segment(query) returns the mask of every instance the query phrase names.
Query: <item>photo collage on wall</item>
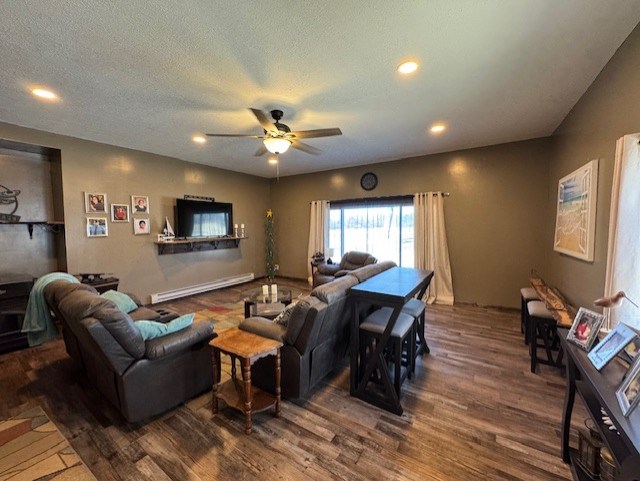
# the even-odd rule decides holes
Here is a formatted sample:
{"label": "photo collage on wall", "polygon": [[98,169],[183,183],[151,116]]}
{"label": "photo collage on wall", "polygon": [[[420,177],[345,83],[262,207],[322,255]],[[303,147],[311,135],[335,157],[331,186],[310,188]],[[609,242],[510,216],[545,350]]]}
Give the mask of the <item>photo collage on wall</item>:
{"label": "photo collage on wall", "polygon": [[86,234],[88,238],[101,237],[107,237],[109,233],[109,217],[111,223],[130,223],[133,219],[133,235],[149,235],[151,231],[149,212],[149,197],[142,195],[131,195],[131,203],[114,203],[109,205],[107,202],[107,194],[92,191],[84,192],[85,213],[89,214],[86,219]]}

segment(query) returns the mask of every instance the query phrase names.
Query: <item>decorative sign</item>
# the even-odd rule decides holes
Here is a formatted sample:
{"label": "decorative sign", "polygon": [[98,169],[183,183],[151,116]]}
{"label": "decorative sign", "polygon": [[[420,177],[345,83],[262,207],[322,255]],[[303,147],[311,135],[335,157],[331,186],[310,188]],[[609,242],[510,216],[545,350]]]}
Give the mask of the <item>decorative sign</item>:
{"label": "decorative sign", "polygon": [[22,218],[18,215],[14,215],[18,208],[18,202],[17,197],[21,191],[19,190],[13,190],[8,188],[3,185],[0,185],[0,208],[3,208],[3,206],[9,206],[5,209],[11,212],[0,212],[0,222],[17,222]]}

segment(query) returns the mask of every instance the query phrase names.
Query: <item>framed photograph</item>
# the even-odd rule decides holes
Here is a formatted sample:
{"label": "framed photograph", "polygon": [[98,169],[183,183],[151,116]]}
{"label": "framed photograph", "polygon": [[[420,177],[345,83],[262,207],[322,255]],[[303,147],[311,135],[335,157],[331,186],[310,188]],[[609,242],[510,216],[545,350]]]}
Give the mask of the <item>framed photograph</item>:
{"label": "framed photograph", "polygon": [[85,202],[85,213],[98,213],[107,214],[107,197],[105,193],[84,192]]}
{"label": "framed photograph", "polygon": [[628,362],[633,363],[638,356],[640,352],[640,337],[635,337],[624,349],[624,355]]}
{"label": "framed photograph", "polygon": [[107,217],[87,217],[86,222],[86,229],[87,237],[108,237],[108,232]]}
{"label": "framed photograph", "polygon": [[635,331],[623,323],[619,323],[589,354],[588,357],[596,369],[601,370],[605,366],[621,351],[634,340],[637,335]]}
{"label": "framed photograph", "polygon": [[132,212],[135,214],[149,214],[149,200],[148,196],[133,195],[131,196],[132,206]]}
{"label": "framed photograph", "polygon": [[133,220],[134,228],[134,235],[146,235],[150,234],[150,222],[149,218],[137,218]]}
{"label": "framed photograph", "polygon": [[129,208],[129,204],[111,204],[111,222],[130,222]]}
{"label": "framed photograph", "polygon": [[590,350],[604,321],[604,316],[600,314],[581,307],[578,312],[574,320],[571,328],[567,336],[567,340],[577,345],[586,351]]}
{"label": "framed photograph", "polygon": [[595,222],[596,218],[597,183],[598,173],[598,159],[595,159],[559,180],[558,188],[557,209],[554,243],[554,250],[583,260],[594,261]]}
{"label": "framed photograph", "polygon": [[640,359],[637,359],[631,367],[622,382],[616,393],[620,407],[624,416],[627,418],[640,401]]}

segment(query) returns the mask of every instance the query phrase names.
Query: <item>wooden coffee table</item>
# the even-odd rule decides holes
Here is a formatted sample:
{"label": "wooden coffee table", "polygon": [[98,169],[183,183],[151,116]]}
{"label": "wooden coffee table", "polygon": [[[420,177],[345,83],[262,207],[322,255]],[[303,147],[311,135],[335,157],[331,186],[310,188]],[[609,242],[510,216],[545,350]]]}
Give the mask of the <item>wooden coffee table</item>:
{"label": "wooden coffee table", "polygon": [[[259,336],[236,328],[232,328],[219,333],[217,337],[210,342],[212,349],[212,360],[214,375],[214,380],[212,400],[212,411],[215,416],[218,411],[218,399],[224,400],[228,406],[242,411],[245,415],[245,433],[250,434],[252,430],[252,413],[263,411],[275,405],[275,415],[279,418],[281,409],[281,394],[280,381],[281,377],[280,354],[281,342]],[[251,366],[256,360],[269,355],[276,355],[275,370],[275,396],[252,386],[251,381]],[[231,379],[220,386],[220,353],[225,353],[231,357],[232,365]],[[236,378],[235,358],[240,358],[242,373],[242,381]]]}

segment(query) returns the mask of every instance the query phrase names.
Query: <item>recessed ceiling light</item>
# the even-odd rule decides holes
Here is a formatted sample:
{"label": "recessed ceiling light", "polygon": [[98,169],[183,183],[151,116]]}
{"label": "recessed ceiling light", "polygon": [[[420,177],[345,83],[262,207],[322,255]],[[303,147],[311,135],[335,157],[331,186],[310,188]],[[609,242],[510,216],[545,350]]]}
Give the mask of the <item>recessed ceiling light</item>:
{"label": "recessed ceiling light", "polygon": [[430,129],[431,133],[438,134],[443,133],[446,128],[447,127],[443,124],[440,123],[432,125]]}
{"label": "recessed ceiling light", "polygon": [[278,156],[276,155],[270,155],[268,159],[269,164],[274,165],[278,164]]}
{"label": "recessed ceiling light", "polygon": [[399,65],[397,69],[400,74],[407,75],[413,73],[418,69],[418,64],[414,61],[408,61]]}
{"label": "recessed ceiling light", "polygon": [[201,135],[196,135],[192,137],[192,139],[193,141],[200,144],[206,143],[207,140],[206,137],[205,137]]}
{"label": "recessed ceiling light", "polygon": [[58,96],[53,92],[52,91],[40,88],[34,88],[30,90],[33,95],[43,99],[50,100],[57,100]]}

